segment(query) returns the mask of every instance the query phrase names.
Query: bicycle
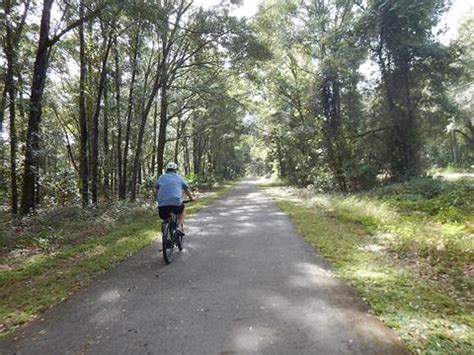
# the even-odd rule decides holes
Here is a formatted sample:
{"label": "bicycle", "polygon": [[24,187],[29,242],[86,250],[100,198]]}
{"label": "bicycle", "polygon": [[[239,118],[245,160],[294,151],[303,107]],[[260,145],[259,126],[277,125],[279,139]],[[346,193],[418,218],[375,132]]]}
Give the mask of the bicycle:
{"label": "bicycle", "polygon": [[[175,245],[181,252],[183,249],[183,245],[184,241],[183,238],[184,234],[177,230],[178,224],[178,215],[171,212],[167,219],[163,221],[161,226],[162,236],[162,245],[163,257],[166,264],[169,264],[173,261],[175,253]],[[191,202],[191,200],[187,201],[183,201],[184,204]]]}

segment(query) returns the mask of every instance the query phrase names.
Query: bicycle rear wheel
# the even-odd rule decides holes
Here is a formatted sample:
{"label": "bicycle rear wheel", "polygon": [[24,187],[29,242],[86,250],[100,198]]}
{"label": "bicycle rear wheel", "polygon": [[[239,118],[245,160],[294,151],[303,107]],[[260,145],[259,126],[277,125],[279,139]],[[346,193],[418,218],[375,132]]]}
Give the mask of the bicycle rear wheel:
{"label": "bicycle rear wheel", "polygon": [[172,237],[172,231],[171,227],[169,223],[164,222],[162,230],[162,245],[163,257],[166,264],[170,264],[172,261],[174,257],[174,243]]}
{"label": "bicycle rear wheel", "polygon": [[177,231],[175,232],[176,238],[176,243],[179,250],[180,251],[184,250],[183,249],[184,240],[183,235],[181,232]]}

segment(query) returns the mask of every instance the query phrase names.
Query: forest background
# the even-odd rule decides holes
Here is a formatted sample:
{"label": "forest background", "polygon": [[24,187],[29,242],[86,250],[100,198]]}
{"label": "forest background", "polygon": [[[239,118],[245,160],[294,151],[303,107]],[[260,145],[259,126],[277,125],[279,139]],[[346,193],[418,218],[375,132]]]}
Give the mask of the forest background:
{"label": "forest background", "polygon": [[0,103],[1,149],[0,193],[4,212],[27,214],[37,208],[74,203],[80,198],[83,207],[104,200],[135,200],[140,192],[147,194],[166,161],[177,160],[183,174],[193,181],[210,182],[242,176],[248,173],[274,175],[295,185],[313,185],[322,190],[353,191],[375,187],[382,181],[403,181],[437,169],[470,169],[473,163],[472,50],[472,9],[468,12],[449,41],[442,20],[451,3],[443,1],[262,1],[253,17],[239,16],[240,3],[223,2],[213,6],[198,7],[199,2],[165,0],[144,2],[105,1],[101,2],[3,1],[2,32],[2,95]]}

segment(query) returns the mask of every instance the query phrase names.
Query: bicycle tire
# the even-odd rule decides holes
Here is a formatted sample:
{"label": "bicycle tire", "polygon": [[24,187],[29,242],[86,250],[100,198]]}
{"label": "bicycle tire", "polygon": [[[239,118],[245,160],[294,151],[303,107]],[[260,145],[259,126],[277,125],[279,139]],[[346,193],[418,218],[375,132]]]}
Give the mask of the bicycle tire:
{"label": "bicycle tire", "polygon": [[166,264],[170,264],[173,261],[174,257],[174,244],[173,242],[171,233],[172,233],[169,223],[164,223],[162,230],[162,245],[163,257]]}
{"label": "bicycle tire", "polygon": [[183,235],[184,234],[180,233],[174,232],[177,233],[176,242],[177,246],[179,250],[180,251],[184,250],[183,249],[184,240]]}

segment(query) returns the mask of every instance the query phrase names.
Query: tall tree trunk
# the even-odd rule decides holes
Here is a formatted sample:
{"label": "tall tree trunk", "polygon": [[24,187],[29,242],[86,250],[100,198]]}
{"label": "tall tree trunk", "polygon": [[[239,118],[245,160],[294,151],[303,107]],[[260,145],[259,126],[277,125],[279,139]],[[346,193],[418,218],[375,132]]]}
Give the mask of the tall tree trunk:
{"label": "tall tree trunk", "polygon": [[188,175],[190,172],[190,160],[189,147],[188,138],[184,138],[183,140],[184,154],[184,163],[185,175]]}
{"label": "tall tree trunk", "polygon": [[456,136],[456,132],[454,131],[450,133],[450,139],[449,139],[451,150],[453,162],[454,162],[455,166],[458,166],[458,150],[459,152],[458,145]]}
{"label": "tall tree trunk", "polygon": [[320,97],[325,119],[323,125],[323,133],[324,143],[326,150],[326,158],[329,166],[334,176],[338,186],[341,191],[347,191],[347,183],[344,171],[344,158],[346,151],[341,137],[340,106],[340,101],[338,77],[328,76],[324,85],[321,91]]}
{"label": "tall tree trunk", "polygon": [[166,142],[166,132],[168,120],[167,115],[168,107],[167,86],[166,82],[161,88],[161,93],[160,116],[160,121],[158,142],[157,149],[157,173],[162,174],[164,166],[164,153]]}
{"label": "tall tree trunk", "polygon": [[178,119],[176,133],[176,138],[174,150],[174,161],[177,165],[178,164],[179,148],[180,139],[181,131],[181,125],[182,119],[180,114],[178,117]]}
{"label": "tall tree trunk", "polygon": [[[10,130],[9,134],[10,138],[10,167],[11,189],[11,211],[14,215],[18,213],[18,201],[17,180],[16,161],[17,143],[15,101],[15,88],[13,80],[13,75],[15,68],[16,58],[14,45],[15,46],[12,29],[12,24],[10,20],[6,27],[6,42],[5,51],[7,62],[7,71],[5,79],[5,90],[8,94],[9,102],[9,118]],[[6,0],[4,5],[5,11],[5,16],[10,17],[11,15],[11,0]],[[6,96],[2,98],[2,116],[4,108],[5,108]],[[1,121],[0,125],[3,121],[3,116]],[[1,148],[3,151],[3,143]]]}
{"label": "tall tree trunk", "polygon": [[411,91],[412,82],[410,72],[410,68],[408,62],[405,62],[402,67],[404,73],[403,77],[404,89],[404,98],[403,98],[405,109],[405,124],[403,125],[405,141],[404,147],[405,149],[405,161],[406,177],[418,176],[421,170],[419,162],[420,146],[418,134],[418,124]]}
{"label": "tall tree trunk", "polygon": [[158,100],[155,100],[154,114],[153,119],[153,144],[152,151],[151,164],[151,168],[150,170],[153,177],[155,174],[156,162],[156,158],[157,138],[157,126],[158,106]]}
{"label": "tall tree trunk", "polygon": [[17,184],[16,163],[17,142],[16,127],[15,120],[16,122],[15,103],[15,89],[12,85],[8,90],[8,94],[10,98],[10,157],[10,166],[11,188],[11,210],[13,214],[18,214],[18,188]]}
{"label": "tall tree trunk", "polygon": [[99,154],[99,119],[101,107],[101,102],[104,90],[106,83],[107,67],[107,63],[110,50],[112,43],[112,37],[110,34],[106,44],[105,53],[102,62],[99,84],[97,94],[96,105],[92,122],[93,126],[92,135],[92,170],[91,183],[92,203],[97,205],[98,199],[98,176]]}
{"label": "tall tree trunk", "polygon": [[193,138],[193,148],[192,152],[193,164],[193,172],[198,176],[202,176],[203,170],[202,168],[203,164],[203,157],[204,153],[203,144],[203,134],[199,134],[202,129],[202,125],[200,117],[195,114],[192,126]]}
{"label": "tall tree trunk", "polygon": [[138,65],[137,60],[139,45],[139,32],[137,28],[137,34],[136,34],[133,52],[132,67],[132,75],[130,85],[128,101],[127,112],[127,119],[125,137],[125,144],[123,158],[123,162],[122,181],[120,182],[119,195],[119,199],[126,199],[127,182],[127,178],[128,174],[127,170],[128,160],[128,154],[130,142],[131,128],[131,124],[132,112],[134,96],[134,89],[137,70]]}
{"label": "tall tree trunk", "polygon": [[[160,87],[160,72],[161,71],[157,70],[154,80],[152,91],[142,112],[140,125],[137,140],[136,152],[134,160],[134,168],[132,181],[131,192],[131,196],[130,198],[133,202],[136,198],[136,187],[137,179],[140,168],[140,163],[143,141],[143,137],[147,118],[154,102],[157,94]],[[160,127],[160,134],[161,132],[161,125]],[[162,93],[163,96],[163,90]]]}
{"label": "tall tree trunk", "polygon": [[30,110],[27,133],[25,157],[21,210],[22,214],[26,214],[35,209],[36,205],[35,196],[35,185],[38,175],[37,166],[38,168],[39,142],[40,127],[42,108],[42,101],[47,70],[49,62],[48,57],[48,40],[49,36],[51,11],[53,0],[44,0],[41,20],[39,41],[34,65],[32,86],[31,87]]}
{"label": "tall tree trunk", "polygon": [[0,100],[0,139],[3,139],[3,125],[5,114],[5,112],[8,94],[7,89],[7,85],[5,84],[2,92],[2,96]]}
{"label": "tall tree trunk", "polygon": [[15,102],[15,89],[13,83],[13,78],[12,74],[7,74],[7,77],[11,75],[11,79],[6,80],[11,80],[9,84],[9,89],[8,89],[10,101],[9,105],[10,125],[10,163],[11,185],[11,211],[14,215],[18,213],[18,200],[17,177],[16,163],[17,143],[16,123]]}
{"label": "tall tree trunk", "polygon": [[120,97],[121,77],[119,62],[119,58],[117,46],[118,46],[118,40],[115,47],[115,86],[116,102],[117,136],[117,164],[116,183],[117,193],[118,193],[120,184],[121,186],[122,176],[122,133],[121,112],[120,107],[121,101]]}
{"label": "tall tree trunk", "polygon": [[[0,99],[0,166],[4,166],[5,159],[5,149],[6,147],[4,143],[3,134],[3,123],[5,115],[5,112],[8,94],[7,91],[7,85],[5,84],[2,91],[2,96]],[[6,185],[6,183],[7,177],[5,173],[6,171],[2,169],[0,172],[0,184],[5,185]]]}
{"label": "tall tree trunk", "polygon": [[109,148],[109,136],[108,132],[109,128],[109,120],[108,116],[109,112],[108,97],[108,85],[106,81],[104,88],[104,103],[103,126],[103,152],[104,156],[103,173],[103,177],[104,193],[106,198],[109,199],[110,197],[110,183],[109,179],[110,171]]}
{"label": "tall tree trunk", "polygon": [[[79,115],[80,137],[80,172],[81,188],[82,206],[85,207],[89,204],[89,165],[88,148],[89,144],[88,139],[88,134],[89,130],[86,106],[86,95],[87,63],[85,48],[85,41],[84,34],[85,26],[83,22],[79,28],[80,61],[80,72],[79,95]],[[80,16],[82,17],[84,13],[84,4],[81,0],[80,9]]]}

